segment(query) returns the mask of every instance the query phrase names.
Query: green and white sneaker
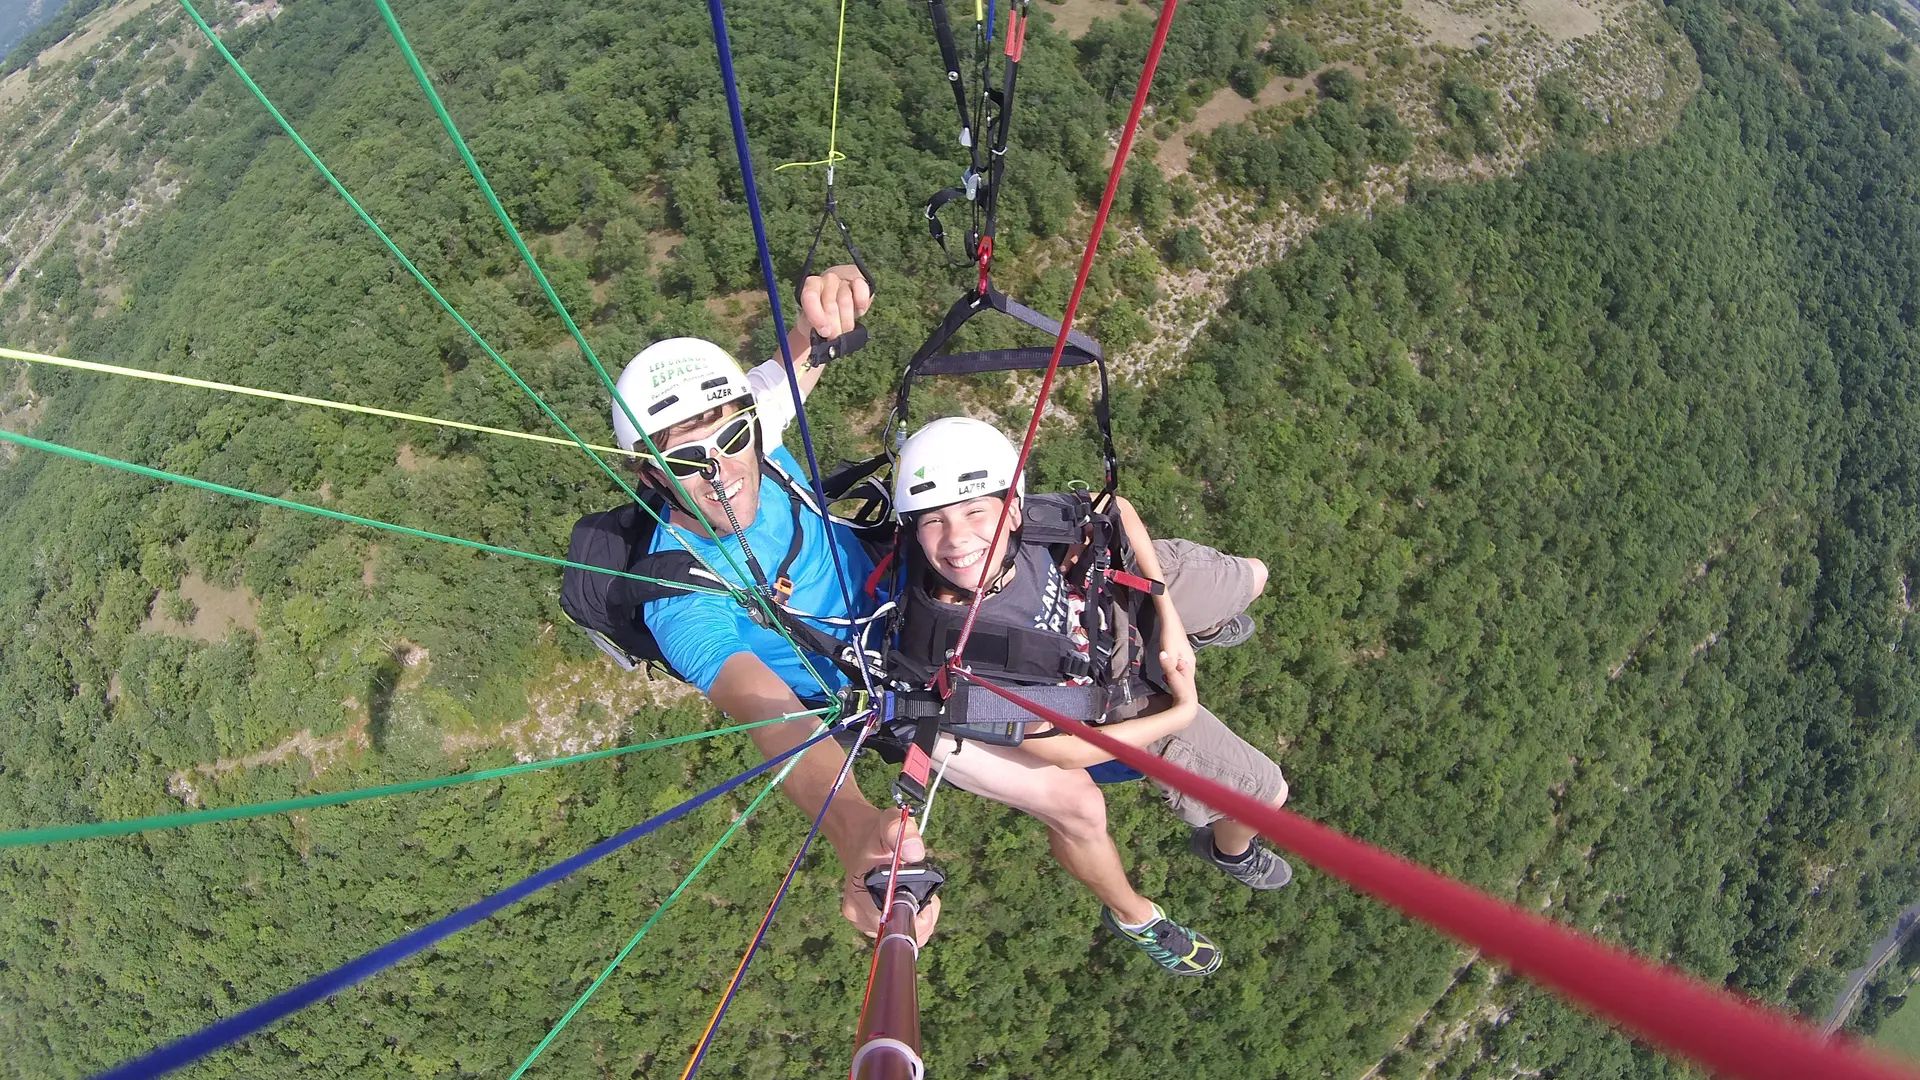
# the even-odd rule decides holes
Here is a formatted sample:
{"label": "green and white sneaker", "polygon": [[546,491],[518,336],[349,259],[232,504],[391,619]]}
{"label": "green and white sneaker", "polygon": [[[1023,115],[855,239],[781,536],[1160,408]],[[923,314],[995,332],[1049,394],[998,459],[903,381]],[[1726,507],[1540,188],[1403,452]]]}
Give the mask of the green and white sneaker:
{"label": "green and white sneaker", "polygon": [[1159,906],[1154,904],[1154,920],[1142,928],[1136,930],[1125,928],[1111,910],[1102,906],[1102,922],[1113,933],[1137,946],[1160,967],[1172,974],[1182,976],[1204,976],[1218,969],[1223,959],[1219,949],[1204,935],[1173,922]]}

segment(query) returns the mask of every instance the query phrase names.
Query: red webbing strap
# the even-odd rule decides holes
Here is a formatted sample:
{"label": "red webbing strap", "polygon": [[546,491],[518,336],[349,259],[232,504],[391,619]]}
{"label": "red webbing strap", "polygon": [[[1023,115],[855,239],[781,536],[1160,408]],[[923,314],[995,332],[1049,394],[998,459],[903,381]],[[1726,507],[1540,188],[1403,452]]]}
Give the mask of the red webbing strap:
{"label": "red webbing strap", "polygon": [[[1121,135],[1102,198],[1052,352],[1009,486],[1016,487],[1031,453],[1073,323],[1114,200],[1179,0],[1166,0],[1161,9],[1150,48],[1135,93],[1128,118]],[[958,667],[963,659],[986,589],[977,590],[954,650],[951,665]],[[1006,532],[1013,498],[1005,501],[983,566],[993,566]],[[985,266],[982,262],[982,283],[984,292]],[[1009,33],[1009,48],[1014,40]]]}
{"label": "red webbing strap", "polygon": [[1827,1041],[1815,1028],[1667,966],[1655,964],[1285,810],[1274,808],[962,671],[970,681],[1106,751],[1125,764],[1248,825],[1330,875],[1409,916],[1449,934],[1651,1044],[1720,1075],[1748,1080],[1920,1080],[1920,1074],[1843,1041]]}

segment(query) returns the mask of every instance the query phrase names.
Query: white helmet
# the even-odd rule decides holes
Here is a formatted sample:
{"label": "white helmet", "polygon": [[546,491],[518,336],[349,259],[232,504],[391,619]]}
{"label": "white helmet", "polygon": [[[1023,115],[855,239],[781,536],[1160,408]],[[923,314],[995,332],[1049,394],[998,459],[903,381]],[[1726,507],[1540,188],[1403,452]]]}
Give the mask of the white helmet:
{"label": "white helmet", "polygon": [[628,414],[628,408],[650,437],[731,401],[751,398],[750,386],[738,363],[720,346],[701,339],[685,337],[663,340],[645,348],[626,366],[616,384],[619,399],[612,406],[612,422],[618,446],[631,451],[643,441]]}
{"label": "white helmet", "polygon": [[895,465],[893,508],[898,519],[907,515],[1013,489],[1015,499],[1024,495],[1024,476],[1016,487],[1013,477],[1019,456],[1010,440],[993,425],[966,417],[951,417],[932,421],[904,442]]}

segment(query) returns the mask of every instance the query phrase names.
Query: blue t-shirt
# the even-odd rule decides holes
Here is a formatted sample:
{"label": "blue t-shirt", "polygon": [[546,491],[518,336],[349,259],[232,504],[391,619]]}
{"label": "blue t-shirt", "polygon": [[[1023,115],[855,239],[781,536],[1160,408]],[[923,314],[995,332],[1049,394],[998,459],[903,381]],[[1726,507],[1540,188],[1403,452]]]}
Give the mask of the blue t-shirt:
{"label": "blue t-shirt", "polygon": [[[740,603],[728,596],[686,595],[651,602],[644,610],[644,620],[671,666],[704,693],[708,692],[726,661],[742,651],[756,655],[803,700],[822,700],[820,683],[810,676],[790,643],[779,631],[757,625]],[[788,572],[795,586],[787,609],[802,615],[837,620],[866,615],[873,605],[863,588],[875,565],[848,527],[830,524],[803,504],[798,510],[803,545]],[[794,505],[778,481],[763,466],[756,519],[744,530],[747,542],[766,574],[775,575],[789,550],[796,526]],[[656,530],[650,551],[681,550],[680,541],[734,584],[751,591],[755,586],[740,544],[725,536],[726,554],[702,531],[671,525]],[[827,658],[808,653],[807,660],[833,693],[848,681]],[[805,489],[804,472],[789,451],[780,446],[769,456]],[[808,618],[806,622],[842,640],[851,640],[852,629]],[[857,611],[850,612],[835,567],[835,548]],[[728,564],[728,555],[740,566],[739,574]]]}

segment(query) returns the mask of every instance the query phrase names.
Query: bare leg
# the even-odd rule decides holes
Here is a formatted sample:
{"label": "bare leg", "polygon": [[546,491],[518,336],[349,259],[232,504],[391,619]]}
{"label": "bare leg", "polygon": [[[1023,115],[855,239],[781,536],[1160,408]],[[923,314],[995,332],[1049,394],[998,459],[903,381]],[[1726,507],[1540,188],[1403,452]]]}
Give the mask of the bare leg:
{"label": "bare leg", "polygon": [[957,755],[952,753],[952,741],[943,737],[935,757],[948,760],[946,780],[970,792],[1029,814],[1047,826],[1052,854],[1062,867],[1084,884],[1124,922],[1136,926],[1154,918],[1153,905],[1132,887],[1108,829],[1104,795],[1083,769],[1064,769],[1037,761],[1015,749],[969,742]]}
{"label": "bare leg", "polygon": [[[1213,823],[1213,843],[1218,852],[1225,856],[1238,856],[1247,850],[1256,834],[1254,829],[1236,820],[1223,819]],[[1288,794],[1288,788],[1283,779],[1278,797],[1271,804],[1277,808],[1283,806]]]}

